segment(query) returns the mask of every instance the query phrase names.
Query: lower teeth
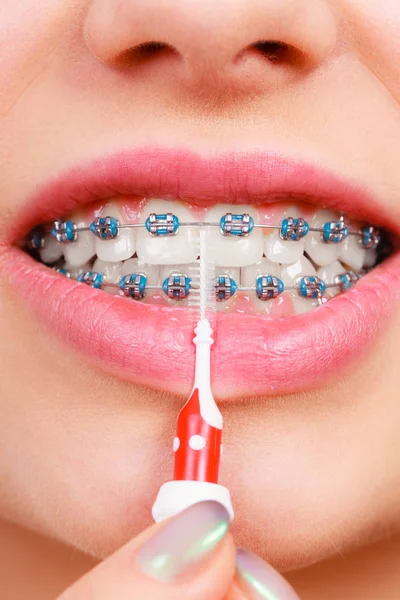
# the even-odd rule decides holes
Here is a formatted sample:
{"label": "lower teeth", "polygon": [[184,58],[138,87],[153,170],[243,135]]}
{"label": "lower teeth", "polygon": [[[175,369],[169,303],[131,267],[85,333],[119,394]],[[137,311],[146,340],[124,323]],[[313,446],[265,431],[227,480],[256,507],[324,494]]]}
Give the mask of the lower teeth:
{"label": "lower teeth", "polygon": [[[328,300],[330,292],[337,293],[346,291],[353,287],[364,274],[347,271],[334,277],[333,283],[326,283],[316,275],[299,277],[294,285],[287,285],[278,277],[266,273],[258,275],[253,286],[241,286],[231,277],[225,274],[217,275],[214,282],[215,299],[218,304],[229,304],[231,300],[240,297],[245,297],[249,293],[260,302],[271,303],[286,293],[296,294],[299,298],[317,301],[317,304],[322,304]],[[178,304],[189,297],[192,290],[199,289],[192,282],[189,271],[183,272],[173,272],[159,285],[148,284],[148,279],[146,274],[139,272],[125,275],[116,283],[111,282],[107,274],[89,270],[83,272],[76,276],[64,267],[53,267],[57,272],[69,278],[75,278],[80,282],[97,289],[104,290],[135,300],[144,300],[149,293],[158,292],[164,294],[166,298]]]}

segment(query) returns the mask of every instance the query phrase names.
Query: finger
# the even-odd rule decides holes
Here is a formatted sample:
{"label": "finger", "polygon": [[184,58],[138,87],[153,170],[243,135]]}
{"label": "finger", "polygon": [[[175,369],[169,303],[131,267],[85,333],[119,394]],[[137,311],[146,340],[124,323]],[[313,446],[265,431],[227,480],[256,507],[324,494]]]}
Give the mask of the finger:
{"label": "finger", "polygon": [[240,589],[243,593],[243,597],[238,594],[234,596],[234,600],[300,600],[299,597],[287,581],[274,569],[267,563],[257,556],[239,548],[236,555],[236,564],[237,572],[236,581]]}
{"label": "finger", "polygon": [[180,597],[189,600],[222,600],[226,595],[232,583],[235,571],[235,550],[232,538],[229,532],[229,516],[225,508],[217,502],[209,501],[196,504],[164,523],[154,526],[127,544],[62,594],[59,600],[133,600],[175,600]]}
{"label": "finger", "polygon": [[227,595],[224,600],[247,600],[247,597],[248,598],[240,588],[237,582],[235,581],[234,581]]}

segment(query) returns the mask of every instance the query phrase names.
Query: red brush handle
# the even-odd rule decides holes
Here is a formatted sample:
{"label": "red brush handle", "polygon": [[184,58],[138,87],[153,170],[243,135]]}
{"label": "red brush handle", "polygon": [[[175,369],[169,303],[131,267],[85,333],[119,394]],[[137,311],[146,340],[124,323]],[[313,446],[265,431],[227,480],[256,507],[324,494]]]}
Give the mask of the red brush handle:
{"label": "red brush handle", "polygon": [[219,470],[221,451],[222,430],[208,424],[203,418],[200,411],[199,390],[195,389],[190,398],[181,411],[177,421],[177,432],[175,440],[175,457],[174,480],[191,480],[218,483]]}

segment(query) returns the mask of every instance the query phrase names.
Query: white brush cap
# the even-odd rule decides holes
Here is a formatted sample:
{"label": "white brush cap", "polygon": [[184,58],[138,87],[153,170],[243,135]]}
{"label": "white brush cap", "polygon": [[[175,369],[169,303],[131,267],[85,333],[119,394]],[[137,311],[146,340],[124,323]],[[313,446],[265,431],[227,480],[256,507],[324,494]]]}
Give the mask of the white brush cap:
{"label": "white brush cap", "polygon": [[183,480],[177,481],[170,481],[162,485],[159,491],[158,496],[152,510],[153,519],[157,522],[173,516],[192,505],[202,501],[213,500],[218,502],[223,505],[226,509],[232,522],[234,518],[234,513],[229,490],[225,487],[219,484],[206,482]]}

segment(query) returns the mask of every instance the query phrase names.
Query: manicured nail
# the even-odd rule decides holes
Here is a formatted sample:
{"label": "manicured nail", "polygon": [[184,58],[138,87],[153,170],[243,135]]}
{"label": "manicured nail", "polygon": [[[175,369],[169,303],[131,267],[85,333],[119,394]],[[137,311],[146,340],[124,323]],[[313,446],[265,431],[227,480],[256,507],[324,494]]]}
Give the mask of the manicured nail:
{"label": "manicured nail", "polygon": [[236,564],[238,580],[242,589],[250,600],[300,600],[298,596],[288,582],[274,569],[267,563],[258,557],[242,549],[238,549],[236,557]]}
{"label": "manicured nail", "polygon": [[184,575],[189,576],[202,567],[229,530],[230,519],[227,511],[222,505],[214,501],[205,501],[194,505],[174,517],[158,530],[155,535],[142,546],[136,555],[136,561],[142,571],[154,579],[166,582],[172,581]]}

